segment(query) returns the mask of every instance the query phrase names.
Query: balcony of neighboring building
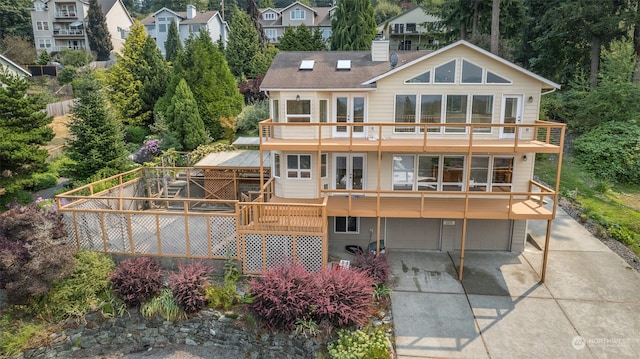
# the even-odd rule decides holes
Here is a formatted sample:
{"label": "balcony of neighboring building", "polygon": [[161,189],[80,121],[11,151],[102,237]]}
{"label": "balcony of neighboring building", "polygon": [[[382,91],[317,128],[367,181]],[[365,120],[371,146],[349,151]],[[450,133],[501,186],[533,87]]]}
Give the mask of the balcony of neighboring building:
{"label": "balcony of neighboring building", "polygon": [[80,38],[84,37],[85,33],[84,29],[81,24],[75,27],[71,26],[62,26],[58,27],[54,26],[53,32],[53,36],[59,38],[65,38],[69,37],[74,38]]}
{"label": "balcony of neighboring building", "polygon": [[318,123],[300,122],[278,123],[266,119],[259,125],[261,137],[261,149],[266,150],[297,151],[318,151],[403,152],[462,153],[560,153],[562,150],[565,125],[551,122],[539,121],[530,124],[454,123],[374,123],[359,122]]}
{"label": "balcony of neighboring building", "polygon": [[54,17],[58,19],[77,19],[79,15],[76,6],[74,2],[69,3],[56,3],[54,11]]}

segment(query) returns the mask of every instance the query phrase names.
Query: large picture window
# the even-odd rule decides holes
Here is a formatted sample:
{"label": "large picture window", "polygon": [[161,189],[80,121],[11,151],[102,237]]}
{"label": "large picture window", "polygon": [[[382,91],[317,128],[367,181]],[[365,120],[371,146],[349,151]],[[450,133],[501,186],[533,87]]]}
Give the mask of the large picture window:
{"label": "large picture window", "polygon": [[465,156],[443,156],[442,185],[442,191],[462,191],[462,187],[464,179],[464,172]]}
{"label": "large picture window", "polygon": [[[396,95],[395,106],[395,123],[403,124],[412,123],[416,123],[416,95]],[[394,131],[404,133],[415,132],[415,126],[395,126]]]}
{"label": "large picture window", "polygon": [[287,155],[287,178],[307,179],[311,178],[311,155]]}
{"label": "large picture window", "polygon": [[287,100],[286,103],[287,118],[287,122],[311,122],[311,100],[302,100],[296,99],[294,100]]}
{"label": "large picture window", "polygon": [[492,184],[492,192],[510,192],[512,186],[513,164],[514,160],[513,157],[493,157]]}
{"label": "large picture window", "polygon": [[[493,112],[493,95],[472,95],[471,118],[471,123],[485,123],[489,124],[492,122]],[[492,127],[474,127],[474,132],[479,133],[491,133]]]}
{"label": "large picture window", "polygon": [[[466,123],[467,115],[467,95],[447,95],[446,109],[445,118],[445,123],[450,124],[462,124]],[[445,132],[450,133],[464,133],[467,129],[463,126],[457,126],[455,127],[445,127]]]}
{"label": "large picture window", "polygon": [[[442,95],[421,95],[420,100],[420,123],[441,123],[442,103]],[[434,126],[432,127],[428,127],[428,132],[440,132],[440,126]],[[421,128],[419,132],[423,132],[425,128]]]}
{"label": "large picture window", "polygon": [[414,155],[393,155],[393,190],[413,190],[414,176]]}
{"label": "large picture window", "polygon": [[418,166],[417,189],[420,191],[438,191],[438,185],[440,156],[434,155],[419,155],[418,158]]}
{"label": "large picture window", "polygon": [[487,191],[488,182],[489,174],[489,156],[473,156],[471,162],[471,168],[469,184],[469,191]]}

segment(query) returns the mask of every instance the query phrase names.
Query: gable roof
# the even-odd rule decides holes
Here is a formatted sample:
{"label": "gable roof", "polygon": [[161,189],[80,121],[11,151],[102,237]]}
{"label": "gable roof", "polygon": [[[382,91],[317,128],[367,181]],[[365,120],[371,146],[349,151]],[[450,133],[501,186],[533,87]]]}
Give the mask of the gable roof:
{"label": "gable roof", "polygon": [[558,89],[562,86],[556,83],[525,69],[490,52],[468,42],[464,40],[459,40],[459,41],[427,54],[410,62],[404,64],[384,73],[382,73],[364,82],[364,85],[370,85],[381,79],[427,59],[433,57],[457,47],[463,46],[474,50],[479,53],[503,64],[513,69],[537,80],[548,86],[542,88],[554,88]]}
{"label": "gable roof", "polygon": [[298,5],[307,8],[307,9],[312,11],[315,15],[316,11],[315,8],[313,8],[302,3],[297,1],[296,1],[291,4],[290,5],[283,8],[282,8],[280,12],[283,12],[292,7]]}
{"label": "gable roof", "polygon": [[22,73],[25,77],[32,77],[31,73],[20,66],[5,56],[1,54],[0,55],[0,64],[7,67],[13,68],[13,71],[16,72]]}
{"label": "gable roof", "polygon": [[[365,84],[366,81],[390,70],[390,65],[388,61],[372,61],[370,51],[279,51],[275,57],[261,84],[261,90],[271,90],[294,89],[302,90],[325,89],[343,90],[354,89],[366,90],[375,88],[375,84]],[[405,52],[398,52],[400,64],[411,61],[424,55],[427,51],[409,51]],[[338,60],[351,60],[351,70],[336,70]],[[300,70],[299,67],[302,60],[314,60],[313,70]]]}
{"label": "gable roof", "polygon": [[[140,21],[144,25],[148,25],[155,24],[155,19],[156,15],[164,11],[168,11],[181,19],[179,24],[204,24],[208,23],[211,19],[217,16],[220,16],[218,11],[205,11],[197,12],[195,16],[191,19],[187,19],[187,12],[177,12],[167,8],[162,8],[154,13],[149,15]],[[221,19],[221,23],[227,23]]]}
{"label": "gable roof", "polygon": [[108,14],[114,7],[116,3],[120,3],[120,4],[126,15],[131,23],[132,24],[134,23],[133,19],[130,14],[128,10],[122,1],[123,0],[99,0],[99,1],[103,14],[106,17]]}
{"label": "gable roof", "polygon": [[416,6],[399,14],[392,17],[381,23],[377,25],[379,27],[389,23],[397,19],[406,15],[419,9],[423,11],[425,15],[429,15],[434,16],[430,11],[422,6]]}

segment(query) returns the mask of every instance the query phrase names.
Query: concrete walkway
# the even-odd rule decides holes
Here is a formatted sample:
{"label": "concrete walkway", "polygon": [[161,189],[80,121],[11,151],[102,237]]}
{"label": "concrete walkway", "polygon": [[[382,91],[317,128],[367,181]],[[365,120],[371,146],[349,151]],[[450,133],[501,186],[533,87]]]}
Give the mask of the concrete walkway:
{"label": "concrete walkway", "polygon": [[392,306],[396,339],[396,349],[399,359],[437,358],[640,358],[640,275],[563,211],[559,209],[557,218],[553,221],[546,283],[539,283],[546,221],[529,221],[529,229],[533,242],[527,244],[525,252],[519,255],[507,253],[465,252],[464,280],[461,284],[457,279],[459,253],[388,251],[397,283],[392,296]]}

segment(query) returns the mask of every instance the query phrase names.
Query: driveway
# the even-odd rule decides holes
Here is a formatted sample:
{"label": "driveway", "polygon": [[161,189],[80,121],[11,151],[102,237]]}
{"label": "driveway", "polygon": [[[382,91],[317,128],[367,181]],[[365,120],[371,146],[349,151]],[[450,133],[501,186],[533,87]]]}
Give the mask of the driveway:
{"label": "driveway", "polygon": [[522,255],[500,252],[465,252],[464,282],[457,281],[459,252],[389,251],[389,258],[397,281],[392,297],[392,305],[397,357],[401,359],[433,358],[640,358],[640,275],[558,207],[558,215],[552,226],[546,283],[539,283],[546,221],[529,221],[530,239]]}

